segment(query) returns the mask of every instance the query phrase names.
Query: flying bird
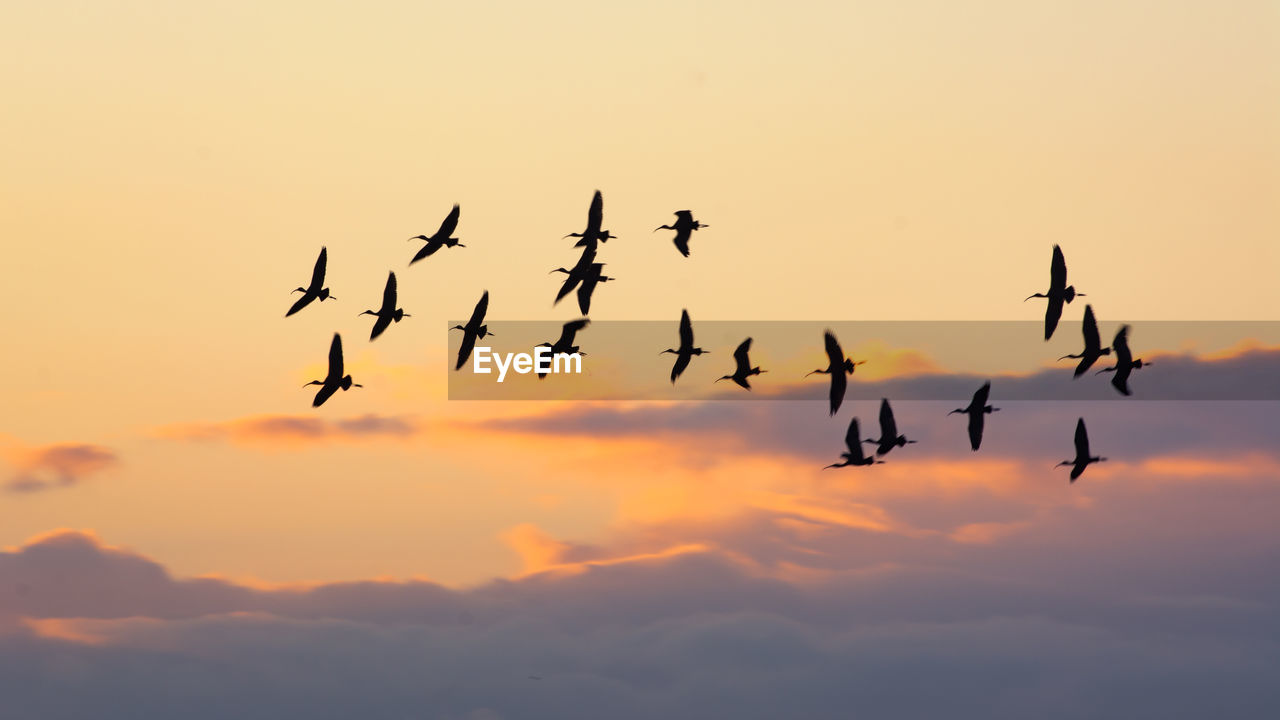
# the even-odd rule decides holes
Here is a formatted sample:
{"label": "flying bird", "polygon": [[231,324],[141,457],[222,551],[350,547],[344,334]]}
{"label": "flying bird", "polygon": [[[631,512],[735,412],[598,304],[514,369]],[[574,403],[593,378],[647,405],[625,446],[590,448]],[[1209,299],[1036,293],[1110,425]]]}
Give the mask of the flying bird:
{"label": "flying bird", "polygon": [[587,246],[583,251],[577,263],[570,269],[559,267],[550,271],[549,274],[559,272],[566,274],[566,278],[555,298],[554,305],[570,294],[575,288],[591,274],[596,254],[596,246]]}
{"label": "flying bird", "polygon": [[1059,361],[1063,359],[1079,359],[1080,361],[1073,374],[1073,379],[1082,376],[1100,357],[1111,355],[1111,347],[1101,348],[1098,326],[1090,304],[1085,306],[1082,329],[1085,346],[1080,354],[1062,356]]}
{"label": "flying bird", "polygon": [[828,367],[820,368],[806,374],[805,378],[813,374],[827,374],[831,376],[831,385],[829,397],[830,405],[830,415],[834,416],[841,405],[844,397],[847,385],[846,374],[852,374],[856,366],[867,361],[854,362],[845,356],[839,343],[832,331],[828,330],[824,333],[825,350],[828,358]]}
{"label": "flying bird", "polygon": [[676,234],[673,240],[674,245],[685,258],[690,255],[689,242],[693,231],[709,226],[698,221],[693,218],[691,211],[687,210],[681,210],[674,213],[677,218],[675,224],[658,226],[653,232],[664,229],[675,230]]}
{"label": "flying bird", "polygon": [[749,376],[761,374],[768,371],[757,367],[752,367],[749,358],[749,351],[753,340],[748,336],[736,349],[734,353],[736,368],[734,374],[721,377],[716,382],[724,380],[731,380],[744,389],[751,390],[748,380]]}
{"label": "flying bird", "polygon": [[851,421],[846,433],[845,442],[848,449],[841,456],[845,462],[828,465],[824,469],[836,468],[848,466],[864,466],[879,463],[883,465],[883,461],[864,455],[862,447],[863,441],[860,437],[858,420],[855,416]]}
{"label": "flying bird", "polygon": [[594,249],[598,241],[606,241],[617,237],[602,228],[603,204],[602,194],[598,189],[594,194],[592,202],[589,209],[587,225],[583,232],[567,234],[564,238],[573,237],[581,238],[574,247],[586,247]]}
{"label": "flying bird", "polygon": [[577,291],[577,298],[580,311],[584,315],[588,315],[593,294],[598,284],[615,280],[617,278],[606,276],[602,274],[603,263],[592,263],[590,268],[582,279]]}
{"label": "flying bird", "polygon": [[313,407],[319,407],[339,389],[346,391],[353,387],[362,387],[362,385],[353,383],[352,375],[344,374],[343,352],[340,335],[335,333],[330,347],[328,373],[324,380],[315,380],[303,386],[321,385],[321,389],[317,393],[312,403]]}
{"label": "flying bird", "polygon": [[1054,467],[1073,466],[1069,477],[1072,483],[1081,476],[1089,464],[1106,461],[1106,457],[1090,456],[1089,440],[1083,418],[1079,418],[1075,431],[1074,438],[1076,457],[1071,460],[1065,460]]}
{"label": "flying bird", "polygon": [[668,348],[658,354],[672,353],[677,356],[671,372],[670,379],[673,384],[688,366],[692,356],[704,354],[709,352],[694,346],[694,337],[690,318],[687,309],[682,311],[679,331],[680,345],[675,349]]}
{"label": "flying bird", "polygon": [[492,334],[484,323],[490,295],[486,289],[476,305],[471,316],[466,325],[456,325],[449,329],[463,330],[464,334],[459,350],[455,370],[460,369],[469,357],[474,347],[475,341]]}
{"label": "flying bird", "polygon": [[411,317],[401,308],[397,308],[397,283],[394,271],[390,273],[384,291],[382,305],[378,311],[367,310],[359,315],[371,314],[377,317],[370,336],[371,341],[380,336],[390,325],[393,321],[398,323],[403,317]]}
{"label": "flying bird", "polygon": [[882,399],[879,415],[880,439],[867,439],[862,442],[877,444],[876,455],[884,455],[890,452],[894,447],[903,447],[907,444],[913,444],[918,441],[908,439],[903,435],[899,434],[893,412],[887,399]]}
{"label": "flying bird", "polygon": [[411,265],[416,262],[432,255],[443,247],[465,247],[457,238],[451,237],[457,226],[460,214],[460,205],[455,204],[436,232],[430,236],[422,235],[414,236],[408,240],[422,240],[427,242],[414,256],[409,263]]}
{"label": "flying bird", "polygon": [[1054,245],[1051,266],[1051,277],[1050,286],[1047,293],[1037,293],[1026,298],[1028,300],[1035,298],[1047,298],[1044,340],[1050,340],[1059,322],[1063,308],[1063,303],[1071,303],[1076,296],[1083,297],[1084,293],[1077,293],[1074,287],[1066,284],[1067,270],[1063,253],[1058,245]]}
{"label": "flying bird", "polygon": [[1124,325],[1117,332],[1113,339],[1112,346],[1115,353],[1116,363],[1113,367],[1100,370],[1097,374],[1115,372],[1110,384],[1123,395],[1128,396],[1132,394],[1128,382],[1132,370],[1152,365],[1153,363],[1133,358],[1127,340],[1129,325]]}
{"label": "flying bird", "polygon": [[966,407],[953,410],[947,415],[959,413],[968,415],[968,433],[972,451],[978,451],[982,440],[986,415],[1001,409],[987,405],[991,386],[989,380],[974,393],[970,404]]}
{"label": "flying bird", "polygon": [[329,288],[323,287],[324,283],[327,265],[327,248],[322,247],[313,269],[313,274],[309,286],[296,288],[293,292],[302,292],[303,296],[296,301],[286,314],[286,317],[293,315],[315,300],[323,301],[327,299],[337,299],[330,295]]}
{"label": "flying bird", "polygon": [[[590,324],[590,320],[585,318],[563,323],[561,334],[554,343],[546,342],[542,343],[537,347],[548,347],[553,355],[560,354],[574,354],[585,355],[575,343],[576,334]],[[539,379],[545,378],[546,373],[538,372]]]}

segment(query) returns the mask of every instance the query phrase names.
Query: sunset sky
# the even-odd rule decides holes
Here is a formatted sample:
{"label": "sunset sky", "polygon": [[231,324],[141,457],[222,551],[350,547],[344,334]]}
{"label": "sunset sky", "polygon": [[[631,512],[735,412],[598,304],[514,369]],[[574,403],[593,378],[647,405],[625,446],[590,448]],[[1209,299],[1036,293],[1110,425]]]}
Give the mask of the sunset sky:
{"label": "sunset sky", "polygon": [[[0,9],[0,215],[4,398],[0,411],[0,689],[31,719],[85,717],[57,688],[132,698],[126,717],[328,717],[516,718],[521,717],[685,717],[846,717],[849,703],[892,717],[932,717],[936,707],[972,707],[975,717],[1088,716],[1266,716],[1280,707],[1271,685],[1280,655],[1280,326],[1280,7],[1273,2],[1041,1],[774,2],[167,3],[143,2],[10,2]],[[682,308],[699,323],[1041,320],[1051,247],[1061,245],[1079,291],[1051,344],[1032,334],[1008,356],[1027,383],[1065,378],[1084,301],[1096,308],[1106,341],[1122,321],[1156,364],[1134,378],[1151,388],[1221,376],[1270,402],[1003,402],[980,453],[971,453],[951,402],[897,404],[900,429],[919,441],[874,467],[833,470],[851,416],[873,434],[877,402],[849,400],[834,419],[821,402],[450,402],[447,322],[464,321],[485,289],[497,344],[503,322],[576,319],[573,302],[551,303],[587,208],[599,188],[613,239],[598,251],[615,281],[597,290],[591,321],[668,321],[672,346]],[[974,370],[963,353],[842,335],[868,380]],[[816,333],[809,349],[756,348],[775,368],[756,382],[762,394],[783,392],[824,359]],[[333,332],[341,332],[357,388],[310,407]],[[433,233],[455,202],[463,244],[408,267],[412,235]],[[1078,416],[1107,460],[1070,485],[1062,468]],[[283,318],[323,245],[334,299]],[[389,269],[409,317],[371,344],[366,338]],[[683,259],[659,226],[686,207],[705,223]],[[730,369],[732,345],[719,339],[686,380],[704,384]],[[1185,337],[1142,321],[1259,321]],[[216,668],[244,662],[281,683],[233,678]],[[318,656],[316,668],[284,667],[293,652]],[[148,693],[146,675],[168,672],[168,691]],[[652,360],[659,387],[670,364]]]}

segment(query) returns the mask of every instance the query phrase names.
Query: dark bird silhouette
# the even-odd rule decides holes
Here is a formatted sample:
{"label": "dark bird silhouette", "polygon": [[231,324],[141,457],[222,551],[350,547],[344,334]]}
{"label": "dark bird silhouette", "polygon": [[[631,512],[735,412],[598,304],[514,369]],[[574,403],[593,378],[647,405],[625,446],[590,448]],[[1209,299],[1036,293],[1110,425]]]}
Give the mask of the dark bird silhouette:
{"label": "dark bird silhouette", "polygon": [[828,330],[824,334],[825,349],[828,359],[828,368],[820,368],[807,373],[805,377],[814,374],[827,374],[831,376],[831,385],[829,397],[830,407],[830,415],[834,416],[837,412],[842,403],[847,386],[846,374],[851,375],[857,365],[865,364],[865,361],[854,362],[845,356],[839,343],[832,331]]}
{"label": "dark bird silhouette", "polygon": [[977,451],[980,446],[984,431],[985,415],[1000,410],[987,404],[990,392],[991,385],[989,381],[974,393],[970,404],[966,407],[953,410],[947,415],[959,413],[968,415],[968,434],[972,450]]}
{"label": "dark bird silhouette", "polygon": [[573,237],[580,238],[574,247],[586,247],[594,250],[598,241],[603,242],[616,237],[607,230],[602,230],[603,203],[602,194],[598,189],[594,194],[592,202],[589,209],[587,225],[583,232],[567,234],[564,238]]}
{"label": "dark bird silhouette", "polygon": [[675,224],[658,226],[653,232],[664,229],[675,230],[676,234],[673,240],[674,245],[685,258],[690,255],[689,242],[693,231],[710,226],[701,223],[693,218],[691,211],[687,210],[681,210],[674,213],[677,218]]}
{"label": "dark bird silhouette", "polygon": [[1074,483],[1091,463],[1107,461],[1106,457],[1090,456],[1089,440],[1083,418],[1079,418],[1075,431],[1074,438],[1076,457],[1071,460],[1065,460],[1054,467],[1073,466],[1070,475],[1070,482]]}
{"label": "dark bird silhouette", "polygon": [[591,275],[597,249],[592,245],[584,249],[578,261],[572,268],[568,269],[561,267],[551,270],[548,274],[559,272],[566,274],[566,278],[557,294],[553,306],[571,293],[583,281]]}
{"label": "dark bird silhouette", "polygon": [[848,449],[841,456],[845,462],[828,465],[823,469],[828,469],[849,466],[865,466],[884,462],[865,455],[862,448],[863,441],[860,436],[858,420],[855,416],[851,421],[846,433],[845,442]]}
{"label": "dark bird silhouette", "polygon": [[384,291],[382,305],[378,311],[367,310],[359,315],[369,314],[377,317],[370,336],[371,341],[380,336],[390,325],[393,321],[398,323],[403,317],[412,317],[401,309],[396,307],[397,301],[397,282],[394,272],[390,272]]}
{"label": "dark bird silhouette", "polygon": [[1100,337],[1097,323],[1090,304],[1085,307],[1082,329],[1085,346],[1080,354],[1062,356],[1059,361],[1063,359],[1080,359],[1079,363],[1074,371],[1073,378],[1081,377],[1100,357],[1111,355],[1111,347],[1102,348],[1100,344]]}
{"label": "dark bird silhouette", "polygon": [[721,377],[716,382],[724,380],[731,380],[744,389],[751,390],[748,380],[751,375],[757,375],[767,372],[758,367],[752,367],[749,358],[749,351],[753,339],[749,337],[739,344],[734,353],[736,368],[734,374]]}
{"label": "dark bird silhouette", "polygon": [[[585,355],[575,343],[576,334],[590,324],[590,320],[585,318],[563,323],[561,334],[554,343],[546,342],[542,343],[537,347],[549,347],[552,354],[575,354]],[[539,379],[545,378],[546,373],[538,372]]]}
{"label": "dark bird silhouette", "polygon": [[353,383],[352,375],[345,374],[342,347],[340,335],[335,332],[329,352],[329,363],[327,376],[322,380],[315,380],[303,386],[321,385],[321,389],[317,393],[313,401],[313,407],[319,407],[339,389],[346,391],[353,387],[362,387],[362,385]]}
{"label": "dark bird silhouette", "polygon": [[577,292],[578,307],[583,315],[588,315],[593,294],[598,284],[615,280],[616,278],[602,275],[603,263],[592,263],[590,268],[582,279]]}
{"label": "dark bird silhouette", "polygon": [[1034,298],[1047,298],[1048,302],[1045,316],[1045,329],[1044,340],[1050,340],[1060,320],[1063,309],[1063,303],[1071,303],[1077,296],[1082,297],[1086,294],[1076,292],[1074,286],[1066,285],[1067,271],[1064,257],[1059,245],[1054,245],[1051,265],[1051,277],[1050,286],[1047,293],[1039,293],[1029,296],[1026,300]]}
{"label": "dark bird silhouette", "polygon": [[293,315],[315,300],[323,301],[327,299],[335,299],[324,285],[327,263],[327,248],[322,247],[313,269],[313,274],[309,286],[296,288],[293,292],[302,292],[303,296],[296,301],[286,314],[286,317]]}
{"label": "dark bird silhouette", "polygon": [[908,439],[903,435],[899,434],[893,412],[887,399],[882,399],[879,415],[880,439],[867,439],[863,442],[877,444],[876,455],[884,455],[890,452],[894,447],[903,447],[907,444],[913,444],[918,441]]}
{"label": "dark bird silhouette", "polygon": [[687,309],[682,311],[679,331],[680,345],[677,349],[668,348],[658,354],[672,353],[677,356],[671,372],[670,379],[673,384],[688,366],[692,356],[704,354],[709,352],[694,346],[694,337],[690,318]]}
{"label": "dark bird silhouette", "polygon": [[457,238],[451,237],[457,226],[460,214],[460,205],[455,204],[451,211],[434,234],[430,236],[422,235],[414,236],[408,240],[422,240],[427,242],[414,256],[409,263],[411,265],[416,262],[432,255],[443,247],[466,247]]}
{"label": "dark bird silhouette", "polygon": [[1112,346],[1115,353],[1116,363],[1113,367],[1100,370],[1097,374],[1115,372],[1110,384],[1123,395],[1128,396],[1132,394],[1128,382],[1132,370],[1152,365],[1153,363],[1133,358],[1127,340],[1129,325],[1124,325],[1117,332],[1113,339]]}
{"label": "dark bird silhouette", "polygon": [[466,325],[456,325],[449,329],[463,330],[464,334],[459,350],[455,370],[460,369],[469,357],[474,347],[475,341],[492,334],[484,323],[490,295],[486,289],[476,305],[471,316]]}

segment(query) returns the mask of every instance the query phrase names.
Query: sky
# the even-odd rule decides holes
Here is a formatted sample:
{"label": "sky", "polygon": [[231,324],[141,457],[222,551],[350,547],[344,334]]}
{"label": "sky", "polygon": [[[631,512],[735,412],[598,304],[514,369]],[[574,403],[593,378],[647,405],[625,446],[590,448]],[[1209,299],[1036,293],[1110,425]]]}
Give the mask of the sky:
{"label": "sky", "polygon": [[[1266,570],[1280,560],[1279,360],[1280,11],[1273,2],[790,2],[160,3],[10,2],[0,9],[0,243],[0,314],[6,385],[0,431],[0,692],[31,718],[72,718],[107,702],[126,717],[277,717],[472,718],[637,716],[844,717],[856,706],[875,716],[926,717],[956,707],[973,717],[1079,716],[1260,717],[1280,706],[1270,682],[1280,657],[1279,590]],[[551,304],[584,214],[597,189],[613,239],[599,249],[614,281],[598,289],[583,344],[634,321],[669,324],[665,348],[687,308],[711,348],[679,387],[713,387],[742,331],[757,332],[759,402],[664,387],[669,360],[654,361],[653,394],[619,375],[548,379],[541,401],[451,400],[449,324],[464,321],[485,289],[493,330],[576,319],[572,300]],[[1074,386],[1057,356],[1076,350],[1082,301],[1094,306],[1107,339],[1122,321],[1153,366],[1135,373],[1136,398],[1108,402],[1028,402],[1025,389]],[[824,362],[820,340],[782,350],[769,333],[783,321],[836,327],[869,387],[831,418],[806,371]],[[860,331],[862,321],[981,321],[1032,333],[991,368],[963,352],[986,337],[943,346]],[[893,451],[883,466],[834,470],[851,417],[873,433],[880,388],[912,398],[895,403],[900,429],[920,443]],[[958,372],[996,375],[987,439],[976,455],[926,376]],[[1051,344],[1036,334],[1051,247],[1059,244],[1080,292]],[[332,333],[340,331],[357,388],[313,409],[303,383],[322,376]],[[1078,416],[1107,460],[1072,485],[1061,467]],[[409,267],[412,235],[432,233],[456,202],[462,243]],[[323,245],[335,299],[283,318]],[[409,317],[372,343],[365,334],[390,269]],[[704,223],[683,259],[657,227],[687,207]],[[579,403],[576,382],[635,393],[613,403]],[[1176,402],[1179,386],[1222,388],[1218,401]],[[1075,382],[1089,398],[1109,387],[1092,376]]]}

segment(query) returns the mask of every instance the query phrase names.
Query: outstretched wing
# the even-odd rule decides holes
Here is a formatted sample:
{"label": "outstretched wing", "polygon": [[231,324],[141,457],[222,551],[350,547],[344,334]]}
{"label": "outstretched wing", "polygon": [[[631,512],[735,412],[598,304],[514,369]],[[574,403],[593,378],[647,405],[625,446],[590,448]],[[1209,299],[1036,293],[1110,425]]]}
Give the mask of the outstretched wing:
{"label": "outstretched wing", "polygon": [[894,415],[887,398],[883,398],[881,404],[879,418],[881,437],[882,440],[886,439],[893,440],[897,438],[898,434]]}
{"label": "outstretched wing", "polygon": [[1075,431],[1074,442],[1077,459],[1086,459],[1090,457],[1090,453],[1089,442],[1085,425],[1083,418],[1079,418]]}
{"label": "outstretched wing", "polygon": [[1082,330],[1086,349],[1086,353],[1090,350],[1101,350],[1099,329],[1091,305],[1086,305],[1084,312]]}
{"label": "outstretched wing", "polygon": [[691,225],[694,221],[690,210],[681,210],[675,212],[677,219],[677,224],[686,224]]}
{"label": "outstretched wing", "polygon": [[590,319],[585,318],[568,322],[563,325],[561,335],[557,343],[557,346],[572,347],[576,334],[590,323]]}
{"label": "outstretched wing", "polygon": [[979,411],[983,411],[988,403],[991,387],[990,381],[988,381],[974,393],[971,405]]}
{"label": "outstretched wing", "polygon": [[841,347],[833,332],[829,330],[824,332],[824,339],[825,351],[828,357],[829,363],[829,367],[833,369],[842,367],[844,362],[844,355]]}
{"label": "outstretched wing", "polygon": [[676,235],[673,239],[673,243],[680,253],[685,257],[689,257],[690,253],[688,242],[690,238],[690,231],[686,230],[678,230]]}
{"label": "outstretched wing", "polygon": [[387,312],[395,312],[397,301],[397,282],[394,272],[390,272],[384,291],[382,303],[382,309]]}
{"label": "outstretched wing", "polygon": [[847,386],[847,378],[843,371],[835,371],[831,373],[831,384],[829,396],[830,415],[834,416],[838,411],[843,401]]}
{"label": "outstretched wing", "polygon": [[735,349],[734,354],[735,361],[739,369],[750,370],[749,352],[752,342],[752,338],[748,337]]}
{"label": "outstretched wing", "polygon": [[677,354],[677,357],[673,365],[670,378],[673,384],[688,366],[691,360],[691,355],[687,354]]}
{"label": "outstretched wing", "polygon": [[456,229],[460,214],[460,204],[455,204],[450,212],[440,226],[436,236],[442,240],[451,236]]}
{"label": "outstretched wing", "polygon": [[371,341],[377,339],[390,325],[392,320],[390,315],[382,314],[384,315],[378,315],[371,332],[370,339]]}
{"label": "outstretched wing", "polygon": [[1123,325],[1117,332],[1113,339],[1112,346],[1116,356],[1116,366],[1117,370],[1132,363],[1132,354],[1127,342],[1127,336],[1129,329],[1129,325]]}
{"label": "outstretched wing", "polygon": [[595,278],[589,277],[579,284],[577,292],[577,298],[580,311],[584,316],[589,314],[592,295],[597,283]]}
{"label": "outstretched wing", "polygon": [[1065,290],[1066,286],[1067,270],[1064,256],[1059,245],[1055,245],[1053,249],[1053,254],[1051,264],[1050,294],[1054,294],[1055,289],[1057,291]]}
{"label": "outstretched wing", "polygon": [[477,328],[484,323],[484,321],[489,301],[489,294],[487,290],[482,293],[482,298],[478,301],[468,322],[467,327]]}
{"label": "outstretched wing", "polygon": [[1045,323],[1044,328],[1044,339],[1049,340],[1052,336],[1058,325],[1063,311],[1063,302],[1060,294],[1051,292],[1046,305]]}
{"label": "outstretched wing", "polygon": [[342,344],[340,335],[335,332],[329,353],[329,378],[335,378],[340,379],[345,375],[344,366]]}
{"label": "outstretched wing", "polygon": [[285,317],[288,317],[296,313],[309,304],[314,300],[316,296],[309,292],[305,292],[290,308]]}
{"label": "outstretched wing", "polygon": [[680,345],[681,348],[693,348],[694,339],[690,317],[687,310],[682,310],[682,314],[679,331]]}
{"label": "outstretched wing", "polygon": [[464,331],[455,366],[455,370],[459,370],[466,362],[473,350],[476,339],[475,333],[468,331]]}
{"label": "outstretched wing", "polygon": [[845,440],[849,454],[860,460],[864,457],[862,451],[862,440],[858,420],[855,416],[851,421],[846,433]]}
{"label": "outstretched wing", "polygon": [[968,413],[968,434],[972,450],[976,452],[979,448],[982,440],[985,420],[985,414],[981,410]]}
{"label": "outstretched wing", "polygon": [[310,287],[318,292],[323,286],[326,273],[327,263],[327,247],[322,247],[313,269]]}
{"label": "outstretched wing", "polygon": [[335,383],[327,383],[318,391],[313,400],[313,407],[319,407],[333,395],[337,390],[339,386]]}
{"label": "outstretched wing", "polygon": [[594,194],[592,202],[589,209],[587,233],[598,233],[602,225],[602,207],[603,203],[601,191],[596,190]]}

